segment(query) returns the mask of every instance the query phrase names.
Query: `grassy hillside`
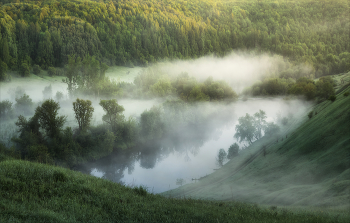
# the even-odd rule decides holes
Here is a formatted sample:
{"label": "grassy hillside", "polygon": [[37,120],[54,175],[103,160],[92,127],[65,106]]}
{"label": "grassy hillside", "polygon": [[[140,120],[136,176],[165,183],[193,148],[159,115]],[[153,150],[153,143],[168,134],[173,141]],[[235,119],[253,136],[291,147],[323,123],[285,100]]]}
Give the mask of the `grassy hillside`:
{"label": "grassy hillside", "polygon": [[[241,152],[239,156],[231,160],[222,168],[212,174],[202,178],[199,182],[186,185],[172,191],[163,193],[171,197],[188,197],[204,199],[225,200],[238,200],[270,205],[283,205],[324,207],[329,208],[334,207],[348,209],[350,204],[350,96],[344,96],[344,92],[349,91],[350,87],[337,86],[339,92],[336,101],[332,102],[328,100],[313,106],[310,111],[313,111],[313,116],[310,120],[306,113],[301,121],[302,125],[289,124],[278,137],[264,138],[253,143],[253,145]],[[262,149],[265,144],[267,147],[265,157]]]}
{"label": "grassy hillside", "polygon": [[219,202],[189,199],[182,199],[166,198],[160,195],[148,194],[144,188],[129,188],[112,182],[62,168],[23,161],[13,160],[0,162],[0,222],[132,222],[277,222],[346,222],[349,216],[341,213],[332,213],[296,211],[288,211],[287,209],[263,208],[253,205],[236,202]]}

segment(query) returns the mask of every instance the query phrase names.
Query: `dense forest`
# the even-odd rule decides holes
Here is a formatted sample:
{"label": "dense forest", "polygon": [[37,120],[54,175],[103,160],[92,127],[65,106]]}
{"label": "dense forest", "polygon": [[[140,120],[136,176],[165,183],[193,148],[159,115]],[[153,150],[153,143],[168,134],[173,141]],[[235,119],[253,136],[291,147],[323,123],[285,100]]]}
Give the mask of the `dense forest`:
{"label": "dense forest", "polygon": [[260,52],[269,52],[281,55],[295,63],[305,63],[312,67],[317,77],[335,73],[350,71],[350,36],[349,0],[313,1],[308,0],[294,1],[281,0],[277,1],[263,0],[238,1],[232,0],[193,0],[189,1],[179,0],[175,1],[169,0],[101,0],[97,1],[87,0],[3,0],[0,4],[0,80],[7,79],[6,70],[17,70],[24,76],[28,75],[32,68],[40,66],[43,70],[66,66],[69,60],[69,56],[74,55],[83,59],[89,56],[108,65],[140,66],[166,59],[181,59],[196,58],[204,55],[213,54],[221,57],[234,50],[254,50]]}

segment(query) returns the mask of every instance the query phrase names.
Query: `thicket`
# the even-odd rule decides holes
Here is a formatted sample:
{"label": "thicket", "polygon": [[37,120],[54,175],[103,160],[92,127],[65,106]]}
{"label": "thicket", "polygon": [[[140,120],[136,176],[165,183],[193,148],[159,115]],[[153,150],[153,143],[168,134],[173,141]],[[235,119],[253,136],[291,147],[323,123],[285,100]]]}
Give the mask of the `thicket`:
{"label": "thicket", "polygon": [[15,124],[16,124],[18,133],[12,139],[13,147],[9,148],[8,151],[14,151],[23,159],[44,163],[55,164],[72,167],[77,164],[96,159],[106,156],[116,150],[126,149],[140,145],[144,145],[163,138],[167,138],[169,144],[175,143],[170,147],[175,148],[179,138],[182,134],[181,129],[185,130],[189,132],[189,141],[193,141],[193,137],[205,138],[204,126],[210,125],[210,114],[200,110],[200,108],[196,108],[195,104],[190,105],[182,100],[169,100],[161,106],[155,107],[144,111],[138,119],[132,118],[126,119],[123,114],[124,110],[123,106],[119,105],[115,99],[104,100],[100,100],[100,105],[106,113],[102,117],[103,124],[95,126],[91,125],[92,115],[94,111],[90,101],[77,98],[71,105],[74,111],[75,119],[78,123],[77,127],[66,126],[66,116],[59,115],[60,106],[59,102],[49,99],[39,104],[33,112],[33,103],[28,109],[32,109],[30,114],[24,112],[26,110],[13,112],[12,103],[8,101],[3,101],[0,103],[1,119],[10,119],[14,118],[14,114],[19,115]]}
{"label": "thicket", "polygon": [[334,80],[330,77],[322,77],[317,81],[315,81],[305,77],[301,77],[295,81],[295,80],[291,78],[267,78],[260,82],[255,83],[244,91],[245,94],[249,94],[255,96],[267,96],[286,95],[290,94],[295,95],[302,95],[308,100],[312,100],[317,97],[324,100],[335,94],[334,85]]}
{"label": "thicket", "polygon": [[349,4],[347,0],[317,1],[304,0],[296,2],[282,1],[229,1],[195,0],[191,1],[153,0],[146,1],[134,0],[83,1],[53,0],[36,1],[28,0],[8,0],[0,2],[0,43],[2,47],[0,51],[0,80],[8,79],[5,73],[6,69],[18,70],[25,77],[35,64],[44,69],[51,67],[62,67],[69,62],[69,56],[73,54],[83,59],[89,55],[109,65],[146,65],[165,58],[176,59],[194,58],[213,53],[220,57],[235,49],[253,49],[264,52],[273,52],[289,58],[295,62],[306,63],[313,68],[317,76],[350,71],[350,44],[348,32],[350,28],[349,11]]}

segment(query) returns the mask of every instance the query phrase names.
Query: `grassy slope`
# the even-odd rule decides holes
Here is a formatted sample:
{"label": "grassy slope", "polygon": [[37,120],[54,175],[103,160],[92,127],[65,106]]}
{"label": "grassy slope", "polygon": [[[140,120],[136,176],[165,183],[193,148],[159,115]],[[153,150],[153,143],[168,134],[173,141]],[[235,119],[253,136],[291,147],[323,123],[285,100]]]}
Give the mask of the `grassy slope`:
{"label": "grassy slope", "polygon": [[252,205],[235,202],[220,202],[186,199],[180,199],[166,198],[159,195],[145,194],[143,190],[139,188],[133,189],[102,179],[58,167],[54,167],[25,161],[12,160],[0,162],[0,222],[192,222],[310,222],[346,222],[348,216],[329,213],[281,210],[261,208],[256,205]]}
{"label": "grassy slope", "polygon": [[[166,196],[179,197],[183,196],[203,199],[226,200],[239,200],[271,205],[315,206],[326,207],[336,207],[344,209],[350,208],[350,96],[345,97],[343,93],[350,90],[349,86],[339,93],[335,102],[325,101],[310,108],[317,113],[310,121],[305,113],[301,125],[293,125],[285,129],[276,142],[276,138],[262,138],[229,162],[222,168],[214,173],[205,177],[196,183],[189,184],[169,192],[165,192]],[[261,149],[263,145],[269,145],[266,152],[265,158]]]}

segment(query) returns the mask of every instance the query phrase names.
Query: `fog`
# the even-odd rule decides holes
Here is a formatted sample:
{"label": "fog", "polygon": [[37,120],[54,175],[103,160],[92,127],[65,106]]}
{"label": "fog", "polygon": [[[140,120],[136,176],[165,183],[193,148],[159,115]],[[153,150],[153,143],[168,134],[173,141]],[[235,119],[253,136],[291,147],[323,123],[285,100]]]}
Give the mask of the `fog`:
{"label": "fog", "polygon": [[[289,69],[292,65],[281,57],[276,55],[262,54],[251,52],[250,53],[241,51],[239,52],[234,52],[222,58],[220,58],[213,56],[207,56],[191,60],[182,60],[159,63],[153,66],[164,73],[174,76],[178,75],[181,73],[187,73],[191,76],[196,77],[198,81],[202,81],[211,76],[216,80],[225,80],[238,94],[245,88],[250,86],[256,82],[265,78],[276,76],[280,73]],[[309,67],[303,65],[302,68],[306,73],[311,71]]]}
{"label": "fog", "polygon": [[[131,186],[145,185],[152,193],[159,193],[180,186],[175,182],[179,179],[184,179],[186,183],[191,183],[193,179],[197,179],[213,172],[218,168],[216,161],[218,151],[222,148],[226,151],[235,141],[240,145],[240,149],[244,149],[248,144],[244,142],[240,143],[234,138],[235,130],[239,118],[248,113],[252,115],[260,110],[266,111],[267,121],[272,121],[280,125],[279,120],[282,116],[291,120],[300,114],[305,114],[310,104],[301,100],[277,97],[275,98],[249,98],[231,103],[210,102],[189,104],[181,110],[174,113],[169,112],[162,106],[167,98],[145,100],[133,99],[118,99],[118,103],[123,106],[125,110],[124,115],[126,119],[134,118],[138,123],[141,113],[155,106],[160,106],[162,112],[162,120],[170,127],[168,133],[162,139],[137,145],[136,147],[121,151],[117,150],[109,156],[74,168],[79,171],[108,179]],[[277,75],[281,71],[288,69],[290,65],[280,57],[263,54],[259,55],[239,52],[231,54],[223,58],[209,56],[187,61],[164,62],[153,65],[149,68],[171,75],[178,75],[182,73],[187,73],[201,81],[211,76],[216,80],[224,80],[230,84],[234,91],[238,92],[267,76]],[[30,96],[37,105],[44,100],[43,89],[51,84],[52,90],[52,99],[58,91],[62,92],[64,96],[60,103],[59,115],[67,116],[66,126],[77,128],[77,123],[74,116],[72,103],[75,99],[68,99],[67,85],[61,81],[62,77],[49,80],[37,77],[21,79],[16,77],[11,83],[1,83],[0,94],[0,101],[9,100],[15,103],[13,92],[19,86]],[[99,104],[100,98],[83,96],[79,98],[91,100],[94,109],[92,125],[102,124],[102,117],[105,113]],[[129,74],[134,75],[143,68],[136,68],[130,73],[124,69],[115,69],[111,67],[107,76],[122,81],[131,82]],[[9,142],[15,131],[14,120],[1,123],[2,127],[6,127],[12,133],[1,131],[2,140]],[[289,125],[281,127],[286,129]]]}
{"label": "fog", "polygon": [[[247,144],[243,142],[240,143],[233,137],[235,133],[235,125],[238,124],[238,118],[245,115],[246,113],[253,114],[261,109],[265,111],[267,116],[267,121],[273,121],[278,123],[278,116],[287,117],[290,121],[295,116],[306,113],[309,103],[298,100],[288,100],[281,98],[252,98],[245,101],[241,100],[232,104],[228,104],[217,103],[213,106],[208,103],[203,103],[189,108],[188,113],[201,111],[206,111],[206,117],[210,117],[210,120],[204,121],[205,130],[195,128],[184,131],[178,131],[176,137],[172,136],[168,136],[158,141],[146,145],[142,145],[129,151],[120,151],[115,153],[110,156],[94,162],[80,166],[78,170],[100,177],[106,178],[132,187],[142,185],[148,188],[150,192],[159,193],[178,187],[176,183],[177,179],[184,179],[186,183],[193,183],[192,179],[197,179],[213,172],[219,168],[216,163],[217,153],[221,147],[227,151],[231,144],[237,142],[242,150]],[[208,110],[208,105],[213,107]],[[287,123],[286,128],[291,127]]]}

